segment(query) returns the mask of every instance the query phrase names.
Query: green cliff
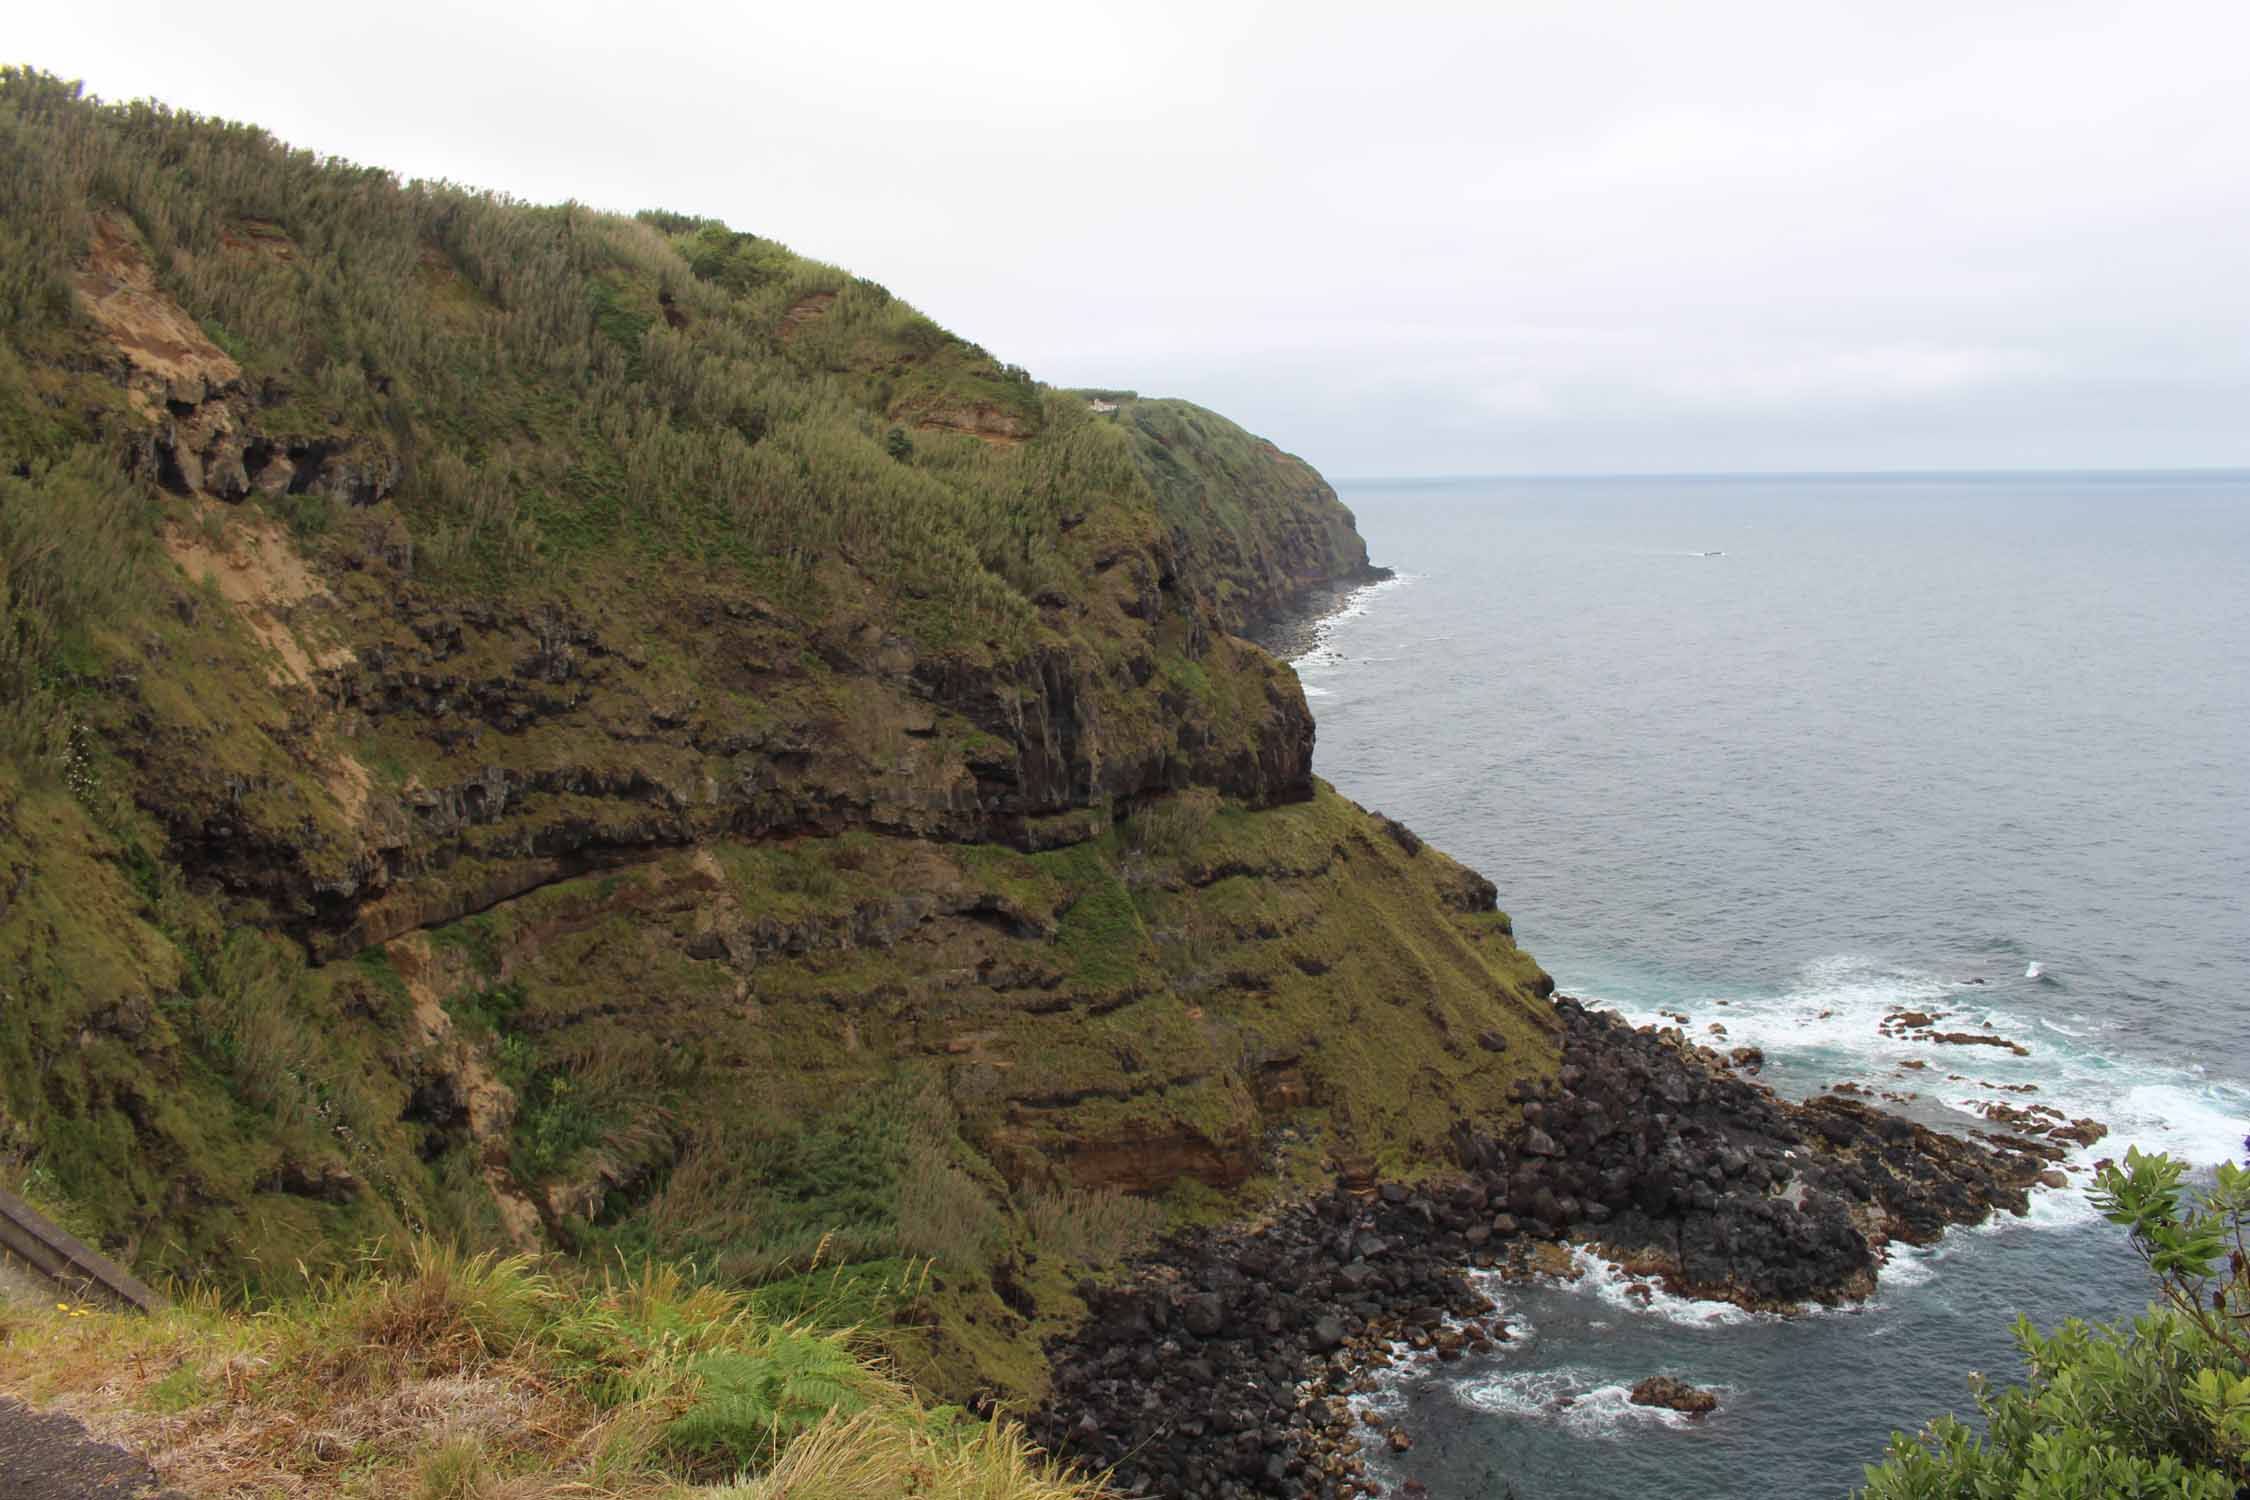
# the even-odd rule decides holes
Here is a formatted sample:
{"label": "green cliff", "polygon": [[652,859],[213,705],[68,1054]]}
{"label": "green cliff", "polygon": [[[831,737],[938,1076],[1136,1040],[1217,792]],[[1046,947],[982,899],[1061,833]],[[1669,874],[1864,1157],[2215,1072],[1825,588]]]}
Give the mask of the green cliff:
{"label": "green cliff", "polygon": [[1300,595],[1389,575],[1371,566],[1351,514],[1312,466],[1211,412],[1184,401],[1143,399],[1131,391],[1087,391],[1089,404],[1126,434],[1177,550],[1198,560],[1193,575],[1208,591],[1206,606],[1229,630],[1249,635],[1289,614]]}
{"label": "green cliff", "polygon": [[1312,721],[1291,670],[1239,638],[1305,587],[1367,573],[1350,515],[1310,467],[1195,406],[1054,391],[932,323],[876,284],[703,219],[532,205],[294,151],[258,130],[145,105],[103,106],[40,74],[0,74],[0,1086],[0,1170],[69,1224],[148,1272],[261,1277],[405,1231],[500,1247],[692,1258],[705,1274],[752,1285],[823,1263],[935,1259],[903,1320],[927,1331],[908,1363],[938,1387],[1036,1385],[1031,1333],[1072,1311],[1066,1272],[1151,1218],[1217,1212],[1339,1172],[1433,1163],[1455,1118],[1508,1112],[1515,1084],[1556,1067],[1547,980],[1513,941],[1490,884],[1311,777]]}

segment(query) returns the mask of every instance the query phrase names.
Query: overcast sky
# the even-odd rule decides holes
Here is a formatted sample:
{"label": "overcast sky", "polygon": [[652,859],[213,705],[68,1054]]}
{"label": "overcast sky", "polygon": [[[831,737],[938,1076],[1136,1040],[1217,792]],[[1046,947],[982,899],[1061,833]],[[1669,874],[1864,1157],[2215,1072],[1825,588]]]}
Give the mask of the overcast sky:
{"label": "overcast sky", "polygon": [[1441,473],[2250,465],[2250,5],[2216,3],[1945,0],[1490,3],[1472,6],[1184,3],[736,4],[119,3],[20,5],[6,27],[10,52],[112,99],[142,96],[263,124],[295,143],[400,171],[627,210],[651,205],[716,216],[882,282],[954,329],[1055,383],[1119,385],[1211,404],[1338,476]]}

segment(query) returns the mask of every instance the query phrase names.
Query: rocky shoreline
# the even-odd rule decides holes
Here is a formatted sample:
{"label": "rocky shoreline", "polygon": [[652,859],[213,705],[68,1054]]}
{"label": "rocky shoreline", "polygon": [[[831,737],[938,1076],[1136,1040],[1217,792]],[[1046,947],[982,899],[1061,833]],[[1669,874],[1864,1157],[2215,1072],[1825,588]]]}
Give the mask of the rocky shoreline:
{"label": "rocky shoreline", "polygon": [[1371,564],[1299,591],[1270,616],[1254,622],[1244,633],[1246,638],[1280,660],[1292,661],[1318,646],[1323,625],[1343,608],[1352,595],[1362,589],[1397,577],[1394,570],[1386,566]]}
{"label": "rocky shoreline", "polygon": [[1867,1297],[1888,1242],[1931,1243],[1952,1225],[1978,1223],[1998,1208],[2021,1214],[2050,1163],[2034,1152],[1947,1135],[1842,1096],[1792,1103],[1733,1071],[1728,1060],[1672,1028],[1640,1027],[1558,996],[1566,1043],[1556,1083],[1524,1100],[1524,1125],[1504,1140],[1459,1127],[1451,1181],[1343,1185],[1252,1228],[1178,1235],[1112,1287],[1084,1286],[1089,1318],[1050,1349],[1054,1385],[1030,1428],[1049,1449],[1112,1476],[1121,1492],[1199,1500],[1377,1495],[1349,1400],[1398,1344],[1450,1361],[1491,1348],[1509,1333],[1466,1272],[1556,1270],[1574,1241],[1677,1294],[1775,1311]]}

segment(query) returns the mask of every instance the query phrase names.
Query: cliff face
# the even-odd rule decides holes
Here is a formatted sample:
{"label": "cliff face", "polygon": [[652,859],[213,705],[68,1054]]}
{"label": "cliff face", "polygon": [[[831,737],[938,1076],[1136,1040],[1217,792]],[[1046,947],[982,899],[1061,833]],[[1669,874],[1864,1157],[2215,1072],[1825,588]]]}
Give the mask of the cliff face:
{"label": "cliff face", "polygon": [[102,107],[20,72],[0,82],[0,285],[11,331],[0,353],[0,678],[0,1161],[103,1243],[156,1270],[292,1263],[404,1226],[505,1242],[690,1254],[756,1276],[833,1231],[855,1256],[922,1250],[981,1273],[1039,1204],[1073,1188],[1194,1194],[1434,1154],[1456,1115],[1492,1113],[1556,1059],[1545,977],[1515,946],[1491,885],[1311,777],[1312,722],[1292,672],[1237,636],[1303,586],[1365,572],[1349,515],[1311,469],[1196,407],[1136,400],[1100,414],[937,328],[873,284],[700,219],[534,208],[293,153],[259,132],[140,106]]}
{"label": "cliff face", "polygon": [[1088,392],[1090,398],[1116,410],[1103,414],[1128,436],[1176,546],[1199,560],[1198,577],[1209,589],[1208,606],[1236,634],[1254,634],[1283,617],[1308,592],[1387,577],[1387,571],[1372,567],[1350,511],[1313,467],[1205,409],[1183,401],[1142,399],[1134,392]]}

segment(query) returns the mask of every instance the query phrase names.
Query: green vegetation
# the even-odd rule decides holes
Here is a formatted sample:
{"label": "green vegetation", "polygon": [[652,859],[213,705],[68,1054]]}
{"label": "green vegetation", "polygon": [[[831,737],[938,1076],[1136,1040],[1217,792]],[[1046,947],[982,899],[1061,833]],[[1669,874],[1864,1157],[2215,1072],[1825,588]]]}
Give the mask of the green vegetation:
{"label": "green vegetation", "polygon": [[[19,349],[58,348],[75,338],[74,271],[105,224],[146,256],[160,282],[241,360],[246,383],[270,387],[259,422],[273,436],[346,434],[377,463],[395,459],[404,470],[396,500],[437,580],[483,589],[580,572],[618,549],[736,567],[788,598],[818,594],[817,559],[844,550],[941,605],[920,621],[947,634],[1021,640],[1030,619],[1019,588],[1039,581],[1065,497],[1052,481],[1099,455],[1063,456],[1037,473],[958,451],[916,466],[889,459],[884,417],[911,422],[983,406],[1004,408],[1029,431],[1044,422],[1042,396],[1024,379],[864,281],[712,224],[669,235],[653,224],[565,207],[539,210],[446,184],[415,183],[283,146],[262,131],[144,104],[97,107],[51,77],[11,69],[0,81],[0,299]],[[84,391],[45,388],[13,357],[0,367],[0,407],[31,453],[60,448]],[[1116,450],[1110,434],[1085,427],[1057,444]],[[715,257],[715,239],[747,246]]]}
{"label": "green vegetation", "polygon": [[2029,1376],[2023,1387],[1994,1390],[1979,1380],[1974,1389],[1984,1435],[1951,1418],[1939,1419],[1918,1442],[1895,1435],[1885,1464],[1868,1469],[1867,1500],[1979,1500],[1985,1496],[2051,1500],[2097,1495],[2232,1500],[2250,1485],[2250,1256],[2246,1256],[2245,1221],[2250,1215],[2250,1171],[2222,1163],[2212,1189],[2197,1195],[2184,1189],[2184,1163],[2131,1150],[2123,1166],[2104,1169],[2096,1199],[2110,1220],[2126,1227],[2157,1283],[2158,1302],[2130,1327],[2090,1326],[2074,1319],[2047,1336],[2019,1318],[2014,1332]]}
{"label": "green vegetation", "polygon": [[64,1400],[98,1433],[150,1453],[172,1491],[197,1496],[268,1492],[358,1500],[406,1493],[480,1500],[568,1492],[634,1500],[684,1500],[688,1496],[925,1495],[937,1500],[1073,1500],[1093,1493],[1030,1456],[1013,1426],[972,1421],[957,1409],[928,1406],[866,1358],[854,1333],[770,1317],[739,1296],[697,1284],[662,1266],[597,1273],[543,1270],[522,1257],[469,1256],[416,1241],[402,1250],[299,1282],[245,1316],[208,1291],[188,1290],[173,1309],[147,1318],[88,1307],[0,1309],[0,1385],[38,1401]]}
{"label": "green vegetation", "polygon": [[[1362,565],[1348,516],[1310,469],[1207,412],[1134,396],[1105,416],[936,325],[881,286],[704,218],[542,206],[314,156],[256,130],[4,69],[0,101],[0,1176],[145,1274],[217,1287],[292,1324],[390,1298],[357,1258],[368,1243],[440,1243],[534,1260],[459,1263],[436,1280],[503,1321],[445,1324],[478,1371],[536,1348],[526,1390],[566,1369],[609,1392],[574,1416],[621,1434],[623,1474],[772,1463],[764,1483],[827,1493],[797,1466],[883,1453],[941,1475],[1014,1462],[1009,1438],[892,1419],[898,1402],[820,1349],[687,1329],[666,1343],[587,1279],[623,1263],[679,1266],[675,1302],[744,1327],[854,1328],[932,1396],[1037,1395],[1045,1341],[1083,1311],[1075,1289],[1175,1224],[1303,1189],[1344,1157],[1429,1172],[1456,1117],[1508,1110],[1511,1084],[1555,1065],[1536,969],[1470,875],[1434,851],[1412,852],[1307,773],[1311,723],[1290,672],[1229,634],[1300,584]],[[557,1457],[468,1435],[429,1449],[322,1460],[435,1494],[486,1493]],[[151,1407],[215,1411],[216,1373],[152,1375]],[[641,1403],[644,1345],[670,1395]],[[605,1317],[621,1345],[564,1332]]]}
{"label": "green vegetation", "polygon": [[864,1373],[858,1361],[837,1345],[813,1338],[791,1338],[754,1352],[727,1351],[704,1354],[689,1364],[686,1373],[699,1384],[695,1404],[664,1428],[665,1451],[705,1472],[736,1473],[769,1463],[782,1449],[834,1413],[849,1417],[868,1409],[870,1399],[855,1388]]}
{"label": "green vegetation", "polygon": [[1212,412],[1184,401],[1145,399],[1130,391],[1079,391],[1072,394],[1119,405],[1112,420],[1129,439],[1157,494],[1164,519],[1186,551],[1215,561],[1213,604],[1236,630],[1255,627],[1280,610],[1295,591],[1364,569],[1368,560],[1351,515],[1313,468]]}
{"label": "green vegetation", "polygon": [[1070,1263],[1095,1267],[1108,1267],[1148,1247],[1166,1223],[1166,1215],[1155,1203],[1114,1191],[1068,1188],[1061,1191],[1036,1195],[1026,1208],[1028,1227],[1033,1242]]}
{"label": "green vegetation", "polygon": [[94,638],[127,618],[155,552],[150,501],[109,463],[87,449],[60,458],[26,459],[21,473],[0,473],[0,753],[41,777],[67,776],[75,793],[92,795],[87,749],[73,738],[81,721],[72,709],[91,691],[100,658]]}

